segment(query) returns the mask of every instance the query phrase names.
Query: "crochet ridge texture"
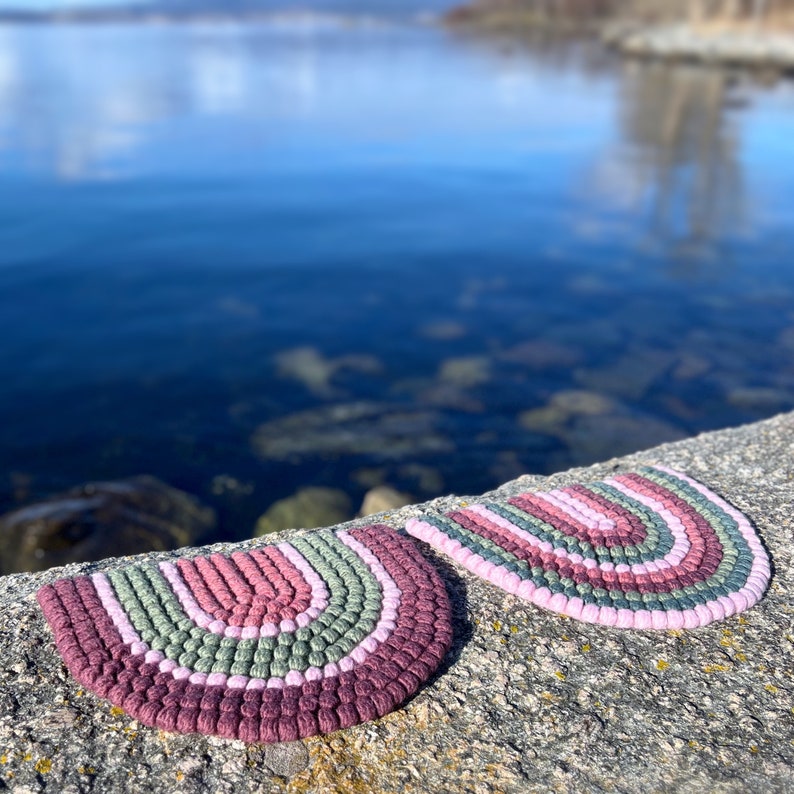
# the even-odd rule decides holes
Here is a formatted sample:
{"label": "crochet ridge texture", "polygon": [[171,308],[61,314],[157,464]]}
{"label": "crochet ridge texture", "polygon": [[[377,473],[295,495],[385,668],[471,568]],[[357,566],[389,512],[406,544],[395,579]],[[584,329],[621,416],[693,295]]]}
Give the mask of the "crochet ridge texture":
{"label": "crochet ridge texture", "polygon": [[708,488],[684,474],[659,465],[616,475],[603,481],[523,494],[505,500],[485,501],[443,514],[427,513],[406,523],[408,533],[426,542],[480,576],[511,593],[553,611],[586,622],[633,629],[675,629],[700,627],[750,608],[763,596],[770,578],[769,558],[748,519]]}
{"label": "crochet ridge texture", "polygon": [[39,590],[38,598],[68,669],[81,684],[145,724],[171,732],[212,734],[254,742],[282,742],[330,732],[385,715],[411,696],[434,673],[452,643],[451,609],[442,579],[409,539],[382,525],[343,531],[320,530],[283,544],[260,546],[249,551],[147,563],[57,581]]}

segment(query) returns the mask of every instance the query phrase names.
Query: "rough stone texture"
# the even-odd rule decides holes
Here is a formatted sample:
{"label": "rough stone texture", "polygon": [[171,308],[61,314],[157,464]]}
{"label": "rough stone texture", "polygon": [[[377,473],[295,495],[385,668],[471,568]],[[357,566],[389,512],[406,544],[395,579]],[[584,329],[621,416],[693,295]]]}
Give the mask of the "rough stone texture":
{"label": "rough stone texture", "polygon": [[[553,615],[500,591],[423,549],[444,574],[455,609],[456,642],[440,672],[407,705],[377,722],[288,745],[262,747],[204,737],[170,735],[146,728],[75,685],[61,664],[35,600],[35,589],[59,576],[123,564],[122,559],[0,578],[0,785],[16,792],[195,791],[229,792],[372,791],[387,792],[666,791],[767,792],[794,791],[794,608],[792,604],[794,532],[794,413],[761,423],[706,435],[548,478],[555,485],[599,477],[640,464],[665,464],[691,473],[750,516],[768,547],[775,567],[771,587],[761,604],[740,616],[691,632],[629,632],[577,623]],[[504,496],[547,484],[544,478],[527,476],[506,485],[499,491]],[[421,509],[414,505],[385,517],[396,527]],[[445,510],[469,499],[446,497],[430,504]]]}

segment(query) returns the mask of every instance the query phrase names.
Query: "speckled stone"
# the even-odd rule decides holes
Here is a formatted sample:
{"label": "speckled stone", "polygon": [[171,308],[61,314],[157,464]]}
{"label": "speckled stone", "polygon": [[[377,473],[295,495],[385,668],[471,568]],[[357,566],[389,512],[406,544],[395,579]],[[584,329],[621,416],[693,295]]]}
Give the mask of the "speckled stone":
{"label": "speckled stone", "polygon": [[[499,496],[597,478],[640,465],[660,464],[686,471],[750,516],[774,560],[772,585],[760,604],[742,615],[690,632],[631,632],[578,623],[556,616],[502,592],[421,548],[440,568],[455,607],[456,642],[440,672],[406,706],[380,720],[337,733],[287,745],[251,746],[210,737],[171,735],[148,729],[81,689],[66,674],[34,598],[37,587],[58,577],[123,565],[128,558],[0,578],[0,786],[16,792],[197,791],[228,792],[408,792],[657,791],[778,792],[794,789],[794,622],[792,554],[794,550],[794,413],[761,423],[705,435],[549,478],[523,477],[499,488]],[[391,514],[387,522],[396,528],[427,507],[419,504]],[[469,499],[449,496],[429,504],[448,511]],[[218,552],[251,547],[250,543],[213,546]]]}

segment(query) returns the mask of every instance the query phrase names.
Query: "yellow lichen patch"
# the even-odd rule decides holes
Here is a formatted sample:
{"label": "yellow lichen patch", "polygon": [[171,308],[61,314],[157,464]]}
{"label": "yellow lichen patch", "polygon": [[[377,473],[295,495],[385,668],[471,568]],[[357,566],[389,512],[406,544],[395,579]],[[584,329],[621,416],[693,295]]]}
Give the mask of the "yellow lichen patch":
{"label": "yellow lichen patch", "polygon": [[540,697],[544,700],[549,703],[553,703],[561,701],[562,698],[559,696],[547,691],[540,692]]}
{"label": "yellow lichen patch", "polygon": [[776,686],[770,683],[766,684],[764,688],[768,692],[772,694],[777,694],[779,690]]}
{"label": "yellow lichen patch", "polygon": [[511,625],[510,628],[510,632],[514,634],[517,633],[518,633],[519,629],[516,625]]}
{"label": "yellow lichen patch", "polygon": [[25,753],[22,757],[22,761],[25,762],[30,762],[32,759],[32,754],[30,753]]}
{"label": "yellow lichen patch", "polygon": [[181,770],[177,770],[175,774],[175,777],[178,782],[182,782],[185,778],[185,774]]}
{"label": "yellow lichen patch", "polygon": [[588,643],[586,643],[582,645],[581,650],[583,653],[589,653],[591,650],[591,645]]}
{"label": "yellow lichen patch", "polygon": [[5,754],[1,755],[0,756],[0,764],[4,765],[8,763],[8,756]]}
{"label": "yellow lichen patch", "polygon": [[466,507],[468,506],[468,502],[463,501],[463,502],[460,503],[461,508],[462,507]]}
{"label": "yellow lichen patch", "polygon": [[40,774],[47,774],[51,771],[52,767],[52,760],[45,758],[40,758],[36,763],[34,767],[35,771]]}
{"label": "yellow lichen patch", "polygon": [[[296,794],[319,791],[328,792],[351,792],[351,794],[366,794],[378,788],[372,784],[382,775],[383,768],[400,763],[405,764],[407,757],[406,751],[399,747],[378,754],[377,761],[373,761],[368,754],[354,746],[355,739],[345,736],[328,741],[320,738],[310,740],[308,749],[311,761],[306,769],[287,783],[287,791]],[[416,786],[406,785],[402,789],[402,794],[420,791]],[[416,771],[420,780],[422,775]]]}
{"label": "yellow lichen patch", "polygon": [[497,620],[492,622],[492,627],[495,632],[500,632],[502,629],[502,625],[500,621]]}
{"label": "yellow lichen patch", "polygon": [[756,754],[760,751],[757,745],[750,745],[749,749],[752,754]]}
{"label": "yellow lichen patch", "polygon": [[111,706],[110,711],[111,716],[115,717],[119,717],[124,715],[124,710],[119,707],[115,706]]}
{"label": "yellow lichen patch", "polygon": [[694,740],[689,740],[688,745],[693,750],[697,751],[702,749],[702,746],[698,741]]}
{"label": "yellow lichen patch", "polygon": [[730,669],[728,665],[718,664],[710,664],[703,667],[703,672],[708,673],[725,672]]}
{"label": "yellow lichen patch", "polygon": [[566,678],[565,674],[561,671],[558,670],[554,672],[554,674],[560,681],[564,681]]}
{"label": "yellow lichen patch", "polygon": [[670,663],[665,660],[661,658],[655,661],[655,666],[658,671],[664,671],[670,667]]}
{"label": "yellow lichen patch", "polygon": [[96,769],[91,766],[80,766],[78,769],[78,773],[82,775],[92,775],[96,774]]}
{"label": "yellow lichen patch", "polygon": [[749,621],[743,616],[739,616],[738,621],[739,625],[748,625]]}

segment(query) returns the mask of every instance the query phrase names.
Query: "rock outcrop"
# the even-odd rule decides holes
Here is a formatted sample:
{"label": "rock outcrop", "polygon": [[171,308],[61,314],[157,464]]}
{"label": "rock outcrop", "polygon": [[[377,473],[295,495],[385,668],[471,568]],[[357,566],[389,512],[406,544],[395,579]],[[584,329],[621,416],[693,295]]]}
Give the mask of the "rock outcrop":
{"label": "rock outcrop", "polygon": [[[166,734],[143,726],[76,685],[63,667],[34,597],[38,587],[61,576],[119,566],[123,559],[0,578],[0,787],[18,792],[149,791],[278,792],[390,792],[665,791],[776,792],[794,789],[794,635],[792,625],[794,530],[794,413],[764,422],[701,436],[548,478],[525,476],[498,489],[502,496],[541,486],[598,478],[642,464],[664,464],[689,473],[733,503],[753,520],[773,560],[772,584],[760,604],[739,616],[694,631],[634,632],[572,622],[508,595],[420,547],[441,571],[454,607],[455,642],[438,675],[410,701],[382,719],[333,734],[284,745],[254,746],[214,738]],[[399,528],[424,506],[409,506],[390,515],[386,522]],[[429,504],[448,510],[468,499],[445,497]],[[256,546],[257,540],[213,547],[220,552]],[[174,553],[160,553],[147,558],[168,559]],[[288,531],[278,537],[293,537],[302,531]]]}
{"label": "rock outcrop", "polygon": [[215,527],[216,519],[214,510],[200,504],[197,499],[149,475],[113,481],[91,482],[0,516],[0,573],[43,570],[72,562],[97,560],[113,555],[170,550],[198,542]]}

